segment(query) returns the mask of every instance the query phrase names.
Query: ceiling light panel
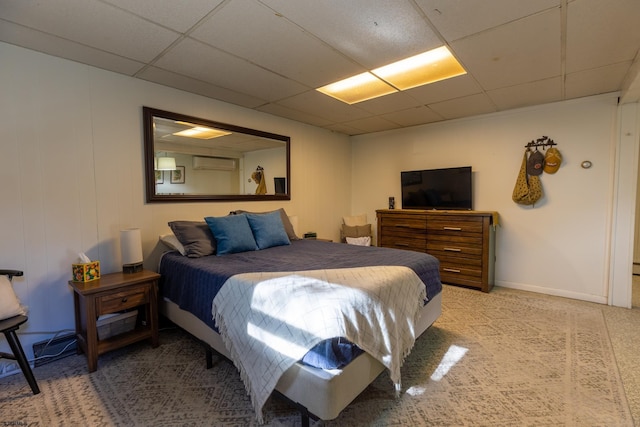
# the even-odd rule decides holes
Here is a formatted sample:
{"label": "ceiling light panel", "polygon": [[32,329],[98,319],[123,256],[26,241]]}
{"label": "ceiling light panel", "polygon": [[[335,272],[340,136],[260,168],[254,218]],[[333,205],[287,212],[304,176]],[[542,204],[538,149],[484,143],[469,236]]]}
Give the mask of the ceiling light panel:
{"label": "ceiling light panel", "polygon": [[447,47],[443,46],[442,47],[419,54],[373,70],[372,73],[401,90],[405,90],[427,84],[466,74],[465,70],[450,52]]}
{"label": "ceiling light panel", "polygon": [[220,137],[231,134],[230,132],[189,123],[187,122],[176,121],[177,124],[183,125],[190,126],[189,128],[184,130],[172,133],[173,135],[200,139],[210,139]]}
{"label": "ceiling light panel", "polygon": [[361,74],[333,83],[317,89],[318,91],[335,98],[345,103],[352,104],[392,93],[398,90],[368,72]]}
{"label": "ceiling light panel", "polygon": [[194,138],[203,139],[210,139],[230,134],[230,132],[223,131],[204,127],[195,127],[193,128],[177,132],[172,135]]}

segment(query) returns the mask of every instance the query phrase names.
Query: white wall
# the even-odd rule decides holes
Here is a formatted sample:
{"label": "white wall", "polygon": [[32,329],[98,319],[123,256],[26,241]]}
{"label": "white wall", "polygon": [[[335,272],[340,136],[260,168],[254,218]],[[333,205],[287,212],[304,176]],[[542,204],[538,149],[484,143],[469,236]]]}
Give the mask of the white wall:
{"label": "white wall", "polygon": [[[25,270],[25,277],[16,281],[16,291],[30,310],[30,321],[20,331],[35,332],[73,329],[73,297],[69,289],[70,267],[80,250],[101,261],[104,273],[120,270],[119,229],[141,226],[145,256],[155,247],[158,235],[168,231],[167,222],[178,219],[199,219],[209,215],[225,215],[233,209],[268,210],[283,206],[289,214],[299,216],[299,232],[316,231],[320,237],[338,239],[341,216],[366,212],[373,224],[376,209],[386,208],[389,195],[400,201],[400,170],[469,165],[474,166],[475,209],[499,211],[502,220],[498,235],[497,284],[606,303],[612,234],[625,234],[625,223],[614,230],[614,200],[626,198],[626,193],[614,198],[617,137],[616,95],[608,95],[485,116],[350,138],[343,135],[9,45],[0,43],[0,157],[4,162],[0,172],[0,197],[3,209],[0,219],[0,266]],[[291,136],[291,202],[144,204],[141,109],[144,105]],[[525,143],[544,134],[556,140],[565,160],[558,174],[542,176],[546,196],[535,208],[519,207],[510,200]],[[51,337],[51,333],[21,336],[29,356],[32,343]],[[578,166],[584,158],[593,161],[594,167],[585,171]],[[633,146],[637,157],[637,134],[632,131]]]}
{"label": "white wall", "polygon": [[[352,211],[365,213],[375,219],[375,210],[387,207],[388,196],[393,196],[400,202],[400,171],[472,165],[474,173],[474,209],[500,212],[500,226],[497,230],[496,285],[517,288],[604,303],[608,302],[610,254],[614,192],[616,149],[618,144],[617,93],[459,120],[360,136],[352,138],[353,182]],[[512,202],[511,195],[522,160],[525,144],[544,135],[554,140],[563,156],[563,164],[555,175],[544,174],[541,178],[545,194],[543,199],[533,207],[523,207]],[[593,168],[583,169],[580,165],[583,160],[592,160]],[[620,196],[634,200],[635,193]],[[633,134],[636,148],[638,136]]]}
{"label": "white wall", "polygon": [[[30,319],[22,332],[55,331],[74,328],[72,294],[67,284],[78,252],[85,252],[93,259],[100,260],[104,273],[120,270],[119,230],[128,227],[141,227],[145,257],[154,249],[159,234],[168,232],[167,221],[179,219],[201,219],[205,216],[225,215],[235,209],[263,211],[281,207],[299,218],[300,232],[315,230],[319,236],[338,239],[341,217],[350,211],[350,149],[348,137],[317,128],[172,89],[6,44],[0,43],[0,157],[4,165],[0,170],[0,198],[3,207],[0,223],[0,266],[25,270],[25,277],[15,281],[17,294],[30,309]],[[291,136],[291,202],[278,202],[145,204],[143,177],[142,105]],[[22,336],[25,351],[31,356],[31,343],[50,338],[50,334]]]}

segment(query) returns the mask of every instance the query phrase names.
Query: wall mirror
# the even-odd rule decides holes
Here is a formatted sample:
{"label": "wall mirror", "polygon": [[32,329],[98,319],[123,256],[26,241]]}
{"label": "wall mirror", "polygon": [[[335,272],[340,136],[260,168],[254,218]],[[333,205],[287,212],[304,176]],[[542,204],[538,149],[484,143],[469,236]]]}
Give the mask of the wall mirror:
{"label": "wall mirror", "polygon": [[143,106],[143,122],[147,202],[231,201],[272,200],[290,200],[290,137],[160,110]]}

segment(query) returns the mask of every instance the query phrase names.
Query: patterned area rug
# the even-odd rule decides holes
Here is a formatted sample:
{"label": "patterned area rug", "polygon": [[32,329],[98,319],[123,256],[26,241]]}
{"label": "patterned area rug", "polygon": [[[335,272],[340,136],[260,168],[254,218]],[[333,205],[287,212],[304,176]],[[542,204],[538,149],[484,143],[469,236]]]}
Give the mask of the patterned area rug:
{"label": "patterned area rug", "polygon": [[[335,420],[324,423],[329,426],[371,425],[376,426],[633,426],[601,310],[596,306],[578,306],[562,300],[515,292],[483,294],[477,291],[445,286],[442,316],[419,340],[403,366],[403,394],[396,400],[390,378],[384,373]],[[42,393],[34,397],[21,374],[0,379],[0,425],[52,426],[56,425],[91,426],[235,426],[256,425],[250,402],[235,367],[223,359],[217,360],[213,369],[206,371],[203,346],[178,329],[161,330],[161,347],[153,349],[143,342],[102,356],[98,371],[88,374],[84,356],[72,356],[34,369]],[[301,423],[298,414],[288,403],[273,397],[266,404],[264,413],[267,426],[292,426]]]}

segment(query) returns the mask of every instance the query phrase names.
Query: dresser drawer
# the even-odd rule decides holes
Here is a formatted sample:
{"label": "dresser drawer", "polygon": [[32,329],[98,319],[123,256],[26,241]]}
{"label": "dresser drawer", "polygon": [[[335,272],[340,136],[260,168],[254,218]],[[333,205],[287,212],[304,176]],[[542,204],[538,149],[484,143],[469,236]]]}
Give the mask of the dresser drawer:
{"label": "dresser drawer", "polygon": [[426,216],[422,215],[400,214],[396,215],[380,215],[378,219],[379,221],[379,226],[383,228],[392,228],[398,230],[406,229],[411,230],[419,230],[426,233]]}
{"label": "dresser drawer", "polygon": [[139,286],[141,287],[132,288],[116,293],[110,294],[96,299],[96,311],[98,315],[106,314],[124,310],[148,303],[149,301],[149,286]]}
{"label": "dresser drawer", "polygon": [[388,236],[384,233],[381,239],[378,246],[399,249],[403,249],[416,251],[421,252],[426,252],[426,242],[424,237],[417,239],[410,236]]}
{"label": "dresser drawer", "polygon": [[483,245],[483,235],[461,235],[451,236],[444,234],[430,234],[427,238],[427,248],[434,250],[439,250],[453,252],[470,252],[477,251],[477,253],[482,253]]}
{"label": "dresser drawer", "polygon": [[483,223],[482,218],[466,216],[455,216],[451,216],[436,218],[429,218],[427,222],[427,231],[429,234],[434,233],[440,234],[457,235],[482,234],[483,230]]}
{"label": "dresser drawer", "polygon": [[478,277],[474,275],[467,275],[462,271],[458,272],[454,271],[445,271],[441,268],[440,274],[441,278],[441,282],[445,284],[452,284],[473,287],[473,288],[482,289],[486,286],[483,283],[482,277]]}
{"label": "dresser drawer", "polygon": [[482,265],[482,257],[483,255],[482,248],[475,248],[453,247],[435,248],[428,244],[426,252],[431,255],[437,258],[442,262],[444,260],[460,260],[460,262],[468,263],[472,262],[480,266]]}

